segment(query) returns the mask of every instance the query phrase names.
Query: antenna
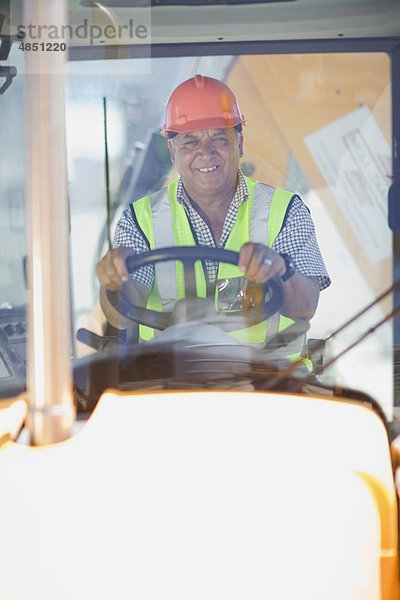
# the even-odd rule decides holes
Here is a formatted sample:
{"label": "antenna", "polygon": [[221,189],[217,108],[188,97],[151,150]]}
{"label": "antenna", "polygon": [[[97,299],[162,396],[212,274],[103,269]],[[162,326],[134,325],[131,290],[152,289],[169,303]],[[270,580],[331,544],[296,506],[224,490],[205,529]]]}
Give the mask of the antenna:
{"label": "antenna", "polygon": [[[328,337],[316,344],[309,353],[308,357],[321,350],[328,341],[341,332],[364,314],[376,305],[387,296],[400,288],[400,278],[392,286],[388,288],[379,296],[373,301],[358,312],[354,316],[331,333]],[[395,308],[379,322],[372,326],[351,344],[328,362],[324,366],[317,369],[307,377],[300,380],[302,385],[312,380],[313,376],[322,372],[326,367],[330,366],[346,353],[357,345],[386,322],[398,315],[400,312],[400,306]],[[275,386],[291,374],[299,365],[304,363],[302,358],[293,362],[270,380],[264,390],[274,389]]]}

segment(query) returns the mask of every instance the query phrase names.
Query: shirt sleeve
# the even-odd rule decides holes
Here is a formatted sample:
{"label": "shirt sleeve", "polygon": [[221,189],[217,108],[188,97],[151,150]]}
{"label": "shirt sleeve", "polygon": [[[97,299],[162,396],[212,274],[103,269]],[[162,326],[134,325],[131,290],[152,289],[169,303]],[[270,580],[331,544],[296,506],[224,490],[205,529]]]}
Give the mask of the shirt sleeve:
{"label": "shirt sleeve", "polygon": [[[131,248],[138,254],[149,251],[150,248],[147,240],[137,226],[136,222],[132,214],[132,208],[128,207],[123,212],[117,223],[114,233],[114,247],[123,246]],[[149,265],[144,267],[143,267],[131,275],[132,280],[140,282],[147,286],[150,290],[152,288],[154,280],[154,265]]]}
{"label": "shirt sleeve", "polygon": [[286,253],[291,256],[297,270],[304,275],[318,277],[319,281],[320,291],[326,288],[331,284],[331,280],[329,276],[320,251],[316,237],[315,228],[310,212],[299,196],[295,195],[290,204],[281,230],[272,245],[272,249],[279,253]]}

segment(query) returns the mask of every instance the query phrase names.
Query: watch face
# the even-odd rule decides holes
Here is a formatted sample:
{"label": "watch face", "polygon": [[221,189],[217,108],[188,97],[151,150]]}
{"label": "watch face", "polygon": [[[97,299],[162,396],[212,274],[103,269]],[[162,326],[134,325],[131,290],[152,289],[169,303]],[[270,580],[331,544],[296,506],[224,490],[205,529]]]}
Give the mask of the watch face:
{"label": "watch face", "polygon": [[286,268],[286,272],[282,275],[281,279],[284,281],[288,280],[290,277],[294,275],[295,271],[294,263],[293,262],[290,256],[286,254],[281,254],[281,255],[285,262]]}

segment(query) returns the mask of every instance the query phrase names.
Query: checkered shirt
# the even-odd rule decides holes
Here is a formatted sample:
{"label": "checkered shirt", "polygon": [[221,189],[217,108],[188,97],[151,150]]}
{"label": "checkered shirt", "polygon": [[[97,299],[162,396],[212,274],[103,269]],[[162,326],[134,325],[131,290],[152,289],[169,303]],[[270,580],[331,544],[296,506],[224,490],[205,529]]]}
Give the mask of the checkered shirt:
{"label": "checkered shirt", "polygon": [[[314,225],[309,210],[298,195],[294,195],[292,199],[282,228],[271,248],[278,253],[286,253],[291,256],[297,271],[307,276],[318,276],[321,291],[330,285],[330,279],[320,252],[316,238]],[[176,199],[184,208],[199,245],[213,247],[224,248],[237,217],[239,208],[248,198],[248,188],[242,172],[238,170],[238,185],[226,216],[220,241],[216,244],[209,227],[193,206],[184,188],[182,179],[180,179],[177,188]],[[128,207],[124,211],[116,226],[114,237],[114,245],[131,247],[138,254],[150,250],[147,240],[138,229],[131,212],[132,208]],[[150,265],[142,268],[132,275],[133,279],[141,282],[151,289],[154,279],[154,266]],[[214,283],[216,279],[218,270],[218,263],[214,261],[205,261],[207,276],[210,283]]]}

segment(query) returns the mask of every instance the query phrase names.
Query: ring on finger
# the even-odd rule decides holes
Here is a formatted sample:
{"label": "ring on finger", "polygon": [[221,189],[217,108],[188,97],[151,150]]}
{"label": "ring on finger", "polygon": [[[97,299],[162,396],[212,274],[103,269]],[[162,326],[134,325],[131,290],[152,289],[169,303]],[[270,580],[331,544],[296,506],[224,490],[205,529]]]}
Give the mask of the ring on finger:
{"label": "ring on finger", "polygon": [[263,260],[263,264],[267,266],[268,267],[270,267],[272,265],[272,261],[268,258],[266,258]]}

